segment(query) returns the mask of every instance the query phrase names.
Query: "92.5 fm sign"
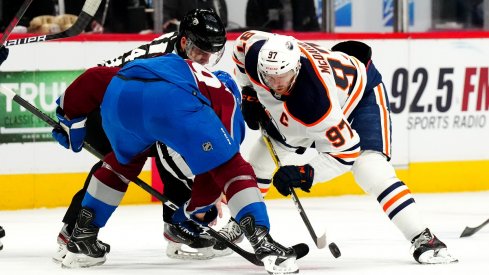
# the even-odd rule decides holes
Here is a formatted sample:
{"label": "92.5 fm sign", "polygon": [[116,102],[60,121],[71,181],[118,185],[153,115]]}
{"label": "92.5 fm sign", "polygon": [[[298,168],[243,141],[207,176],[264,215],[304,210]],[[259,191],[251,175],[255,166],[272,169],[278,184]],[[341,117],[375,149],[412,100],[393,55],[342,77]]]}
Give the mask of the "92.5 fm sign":
{"label": "92.5 fm sign", "polygon": [[430,71],[424,67],[418,67],[411,72],[404,68],[398,68],[393,72],[390,90],[391,91],[390,106],[392,114],[399,114],[405,112],[409,113],[407,124],[407,130],[452,129],[461,129],[484,128],[488,125],[487,116],[489,109],[489,67],[467,67],[463,68],[443,67]]}

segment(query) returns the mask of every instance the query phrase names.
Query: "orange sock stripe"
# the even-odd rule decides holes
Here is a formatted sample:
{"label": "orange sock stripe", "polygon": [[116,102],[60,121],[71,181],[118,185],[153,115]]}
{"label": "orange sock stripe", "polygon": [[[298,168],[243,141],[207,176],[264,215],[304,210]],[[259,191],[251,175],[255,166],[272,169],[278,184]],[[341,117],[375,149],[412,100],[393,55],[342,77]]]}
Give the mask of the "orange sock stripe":
{"label": "orange sock stripe", "polygon": [[270,188],[259,188],[260,192],[264,195],[266,195],[268,193],[269,189]]}
{"label": "orange sock stripe", "polygon": [[405,190],[404,190],[390,199],[390,200],[385,203],[383,207],[384,212],[386,212],[388,208],[402,197],[411,192],[409,191],[411,190],[407,189]]}

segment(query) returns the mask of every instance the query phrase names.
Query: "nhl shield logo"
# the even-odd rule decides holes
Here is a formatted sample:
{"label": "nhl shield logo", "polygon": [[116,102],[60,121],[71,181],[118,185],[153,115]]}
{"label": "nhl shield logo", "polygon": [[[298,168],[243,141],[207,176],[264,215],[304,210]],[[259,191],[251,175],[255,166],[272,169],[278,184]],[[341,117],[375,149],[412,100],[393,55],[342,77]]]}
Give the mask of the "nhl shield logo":
{"label": "nhl shield logo", "polygon": [[209,151],[213,150],[213,147],[211,142],[209,140],[207,143],[206,141],[203,145],[202,143],[202,147],[205,152],[209,152]]}

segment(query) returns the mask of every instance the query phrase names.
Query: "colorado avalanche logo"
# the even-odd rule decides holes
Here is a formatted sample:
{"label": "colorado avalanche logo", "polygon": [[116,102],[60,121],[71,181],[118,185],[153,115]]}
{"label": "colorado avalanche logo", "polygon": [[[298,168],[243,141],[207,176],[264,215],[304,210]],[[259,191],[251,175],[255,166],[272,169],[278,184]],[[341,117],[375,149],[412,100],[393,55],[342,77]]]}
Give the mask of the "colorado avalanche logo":
{"label": "colorado avalanche logo", "polygon": [[202,144],[202,147],[205,152],[209,152],[209,151],[213,150],[213,147],[211,142],[204,142],[206,143]]}

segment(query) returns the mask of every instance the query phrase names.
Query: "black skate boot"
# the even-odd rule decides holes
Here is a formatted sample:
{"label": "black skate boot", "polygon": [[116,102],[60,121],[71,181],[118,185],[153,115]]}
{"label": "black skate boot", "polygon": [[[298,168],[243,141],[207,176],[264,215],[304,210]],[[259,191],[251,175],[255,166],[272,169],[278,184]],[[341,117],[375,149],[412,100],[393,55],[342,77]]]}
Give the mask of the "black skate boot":
{"label": "black skate boot", "polygon": [[69,268],[89,267],[103,264],[106,260],[105,256],[110,250],[110,246],[107,244],[102,242],[97,239],[99,228],[95,227],[92,223],[95,217],[93,212],[90,209],[82,208],[79,215],[77,222],[69,241],[66,246],[68,251],[62,262],[62,267]]}
{"label": "black skate boot", "polygon": [[263,262],[266,270],[270,274],[285,274],[298,273],[299,271],[296,261],[297,255],[293,248],[287,248],[274,241],[268,232],[268,229],[264,227],[255,225],[254,217],[250,216],[243,217],[239,224],[245,235],[254,249],[257,258]]}
{"label": "black skate boot", "polygon": [[[0,225],[0,239],[4,237],[5,237],[5,231]],[[3,245],[0,240],[0,250],[1,250],[3,249]]]}
{"label": "black skate boot", "polygon": [[185,222],[178,224],[165,223],[164,228],[164,236],[168,243],[166,253],[169,258],[179,259],[202,260],[214,258],[214,254],[211,247],[215,244],[215,240],[201,234],[203,233],[197,225],[190,221],[185,221]]}
{"label": "black skate boot", "polygon": [[414,249],[413,256],[418,263],[425,264],[437,264],[458,262],[457,258],[454,258],[448,253],[447,246],[442,242],[426,228],[422,233],[413,238],[411,242]]}
{"label": "black skate boot", "polygon": [[[241,242],[244,238],[244,234],[240,227],[234,219],[230,218],[227,224],[218,231],[219,234],[231,242],[236,244]],[[214,253],[216,257],[225,256],[232,254],[233,250],[229,249],[226,244],[222,241],[216,240],[216,243],[213,248],[214,249]]]}

